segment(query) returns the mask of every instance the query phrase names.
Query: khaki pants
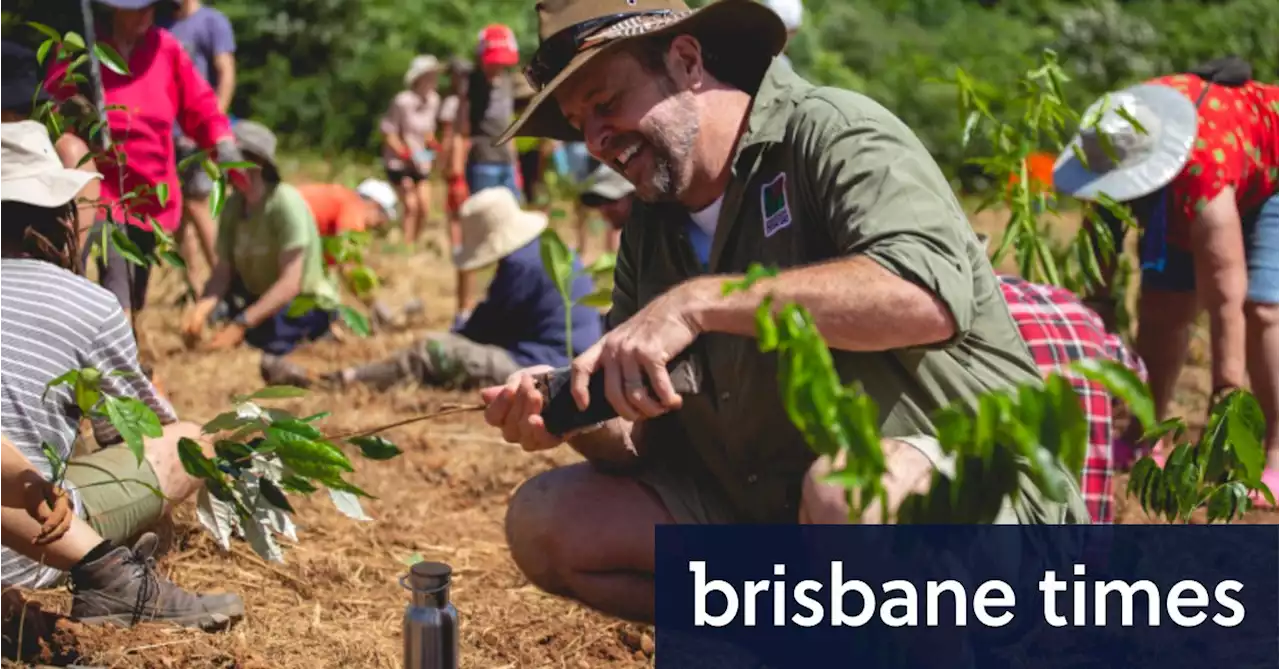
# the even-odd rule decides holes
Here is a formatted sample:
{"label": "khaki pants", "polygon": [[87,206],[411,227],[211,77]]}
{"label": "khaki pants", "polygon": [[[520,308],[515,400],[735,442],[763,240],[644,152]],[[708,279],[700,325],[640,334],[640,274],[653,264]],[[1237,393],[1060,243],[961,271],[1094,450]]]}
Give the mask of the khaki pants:
{"label": "khaki pants", "polygon": [[68,462],[66,480],[80,495],[86,520],[102,537],[120,545],[125,545],[143,531],[153,526],[159,521],[164,509],[164,501],[160,493],[160,482],[149,462],[144,458],[140,464],[126,445],[122,444],[102,449],[92,454],[72,457]]}
{"label": "khaki pants", "polygon": [[359,382],[385,389],[402,381],[412,379],[429,386],[455,386],[465,388],[500,384],[521,368],[507,350],[500,347],[478,343],[454,333],[434,333],[388,359],[355,368],[355,378]]}

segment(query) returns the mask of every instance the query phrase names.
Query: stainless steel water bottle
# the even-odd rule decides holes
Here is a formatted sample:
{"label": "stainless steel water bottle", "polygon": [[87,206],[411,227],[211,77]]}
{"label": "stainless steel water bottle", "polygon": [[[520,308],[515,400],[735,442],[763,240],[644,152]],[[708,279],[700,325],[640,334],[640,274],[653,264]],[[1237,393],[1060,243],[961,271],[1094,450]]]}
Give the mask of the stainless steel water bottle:
{"label": "stainless steel water bottle", "polygon": [[451,567],[442,563],[425,561],[414,564],[407,575],[401,578],[401,585],[411,592],[411,601],[406,607],[403,619],[404,653],[404,669],[456,669],[458,665],[458,612],[450,600]]}

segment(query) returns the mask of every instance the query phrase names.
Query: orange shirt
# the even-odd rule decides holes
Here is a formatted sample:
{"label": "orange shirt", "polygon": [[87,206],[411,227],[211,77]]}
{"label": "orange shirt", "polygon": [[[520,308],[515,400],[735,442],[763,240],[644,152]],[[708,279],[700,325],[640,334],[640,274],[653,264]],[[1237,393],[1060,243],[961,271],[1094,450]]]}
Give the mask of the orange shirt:
{"label": "orange shirt", "polygon": [[[1028,155],[1026,159],[1028,176],[1031,185],[1030,189],[1033,195],[1053,189],[1053,168],[1056,161],[1056,155],[1040,152],[1036,152]],[[1010,187],[1018,183],[1019,175],[1015,173],[1010,175],[1009,180]]]}
{"label": "orange shirt", "polygon": [[334,236],[346,231],[361,231],[365,230],[368,204],[355,190],[336,184],[304,184],[297,187],[313,214],[320,234],[324,237]]}

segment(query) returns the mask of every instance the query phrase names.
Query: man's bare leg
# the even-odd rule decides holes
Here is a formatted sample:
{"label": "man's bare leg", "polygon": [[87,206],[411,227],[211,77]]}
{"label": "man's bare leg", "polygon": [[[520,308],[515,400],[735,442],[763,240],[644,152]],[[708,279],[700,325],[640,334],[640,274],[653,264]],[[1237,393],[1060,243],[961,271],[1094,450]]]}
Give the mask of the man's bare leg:
{"label": "man's bare leg", "polygon": [[525,482],[512,497],[506,519],[507,539],[517,566],[538,587],[554,595],[571,598],[603,613],[635,622],[652,623],[654,616],[654,526],[675,523],[654,492],[633,478],[603,474],[589,464],[581,463],[548,471]]}

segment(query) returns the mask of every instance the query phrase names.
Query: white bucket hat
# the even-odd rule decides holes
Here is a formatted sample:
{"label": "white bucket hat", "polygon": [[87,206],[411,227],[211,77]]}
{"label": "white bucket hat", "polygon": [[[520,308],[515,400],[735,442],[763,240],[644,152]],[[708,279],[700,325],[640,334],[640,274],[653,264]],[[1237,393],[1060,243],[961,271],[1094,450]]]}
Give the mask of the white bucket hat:
{"label": "white bucket hat", "polygon": [[66,168],[57,154],[46,127],[38,121],[26,121],[0,124],[0,184],[0,200],[20,202],[40,207],[50,208],[62,206],[72,201],[91,180],[100,179],[101,175],[83,170]]}
{"label": "white bucket hat", "polygon": [[462,230],[462,243],[454,258],[456,267],[463,271],[471,271],[498,261],[538,238],[548,225],[548,217],[543,213],[526,211],[522,209],[511,190],[505,187],[491,187],[479,191],[469,197],[459,208],[460,226]]}
{"label": "white bucket hat", "polygon": [[[1198,115],[1194,104],[1175,89],[1161,85],[1143,84],[1113,93],[1095,102],[1083,115],[1085,125],[1058,158],[1054,168],[1054,186],[1057,191],[1088,201],[1104,195],[1121,202],[1132,201],[1160,189],[1177,176],[1186,163],[1197,135]],[[1135,118],[1145,132],[1140,132],[1126,116]],[[1106,150],[1103,135],[1110,140],[1111,156]],[[1085,160],[1078,158],[1074,147],[1078,147]]]}
{"label": "white bucket hat", "polygon": [[764,0],[764,3],[781,18],[788,32],[798,31],[802,25],[803,21],[803,8],[801,0]]}
{"label": "white bucket hat", "polygon": [[441,69],[441,65],[436,57],[428,54],[416,56],[412,61],[404,76],[404,83],[406,87],[411,87],[418,78],[428,73],[437,72]]}
{"label": "white bucket hat", "polygon": [[389,220],[395,220],[397,216],[397,205],[398,199],[394,189],[388,182],[370,178],[364,180],[357,186],[356,191],[359,195],[378,204],[386,213]]}

